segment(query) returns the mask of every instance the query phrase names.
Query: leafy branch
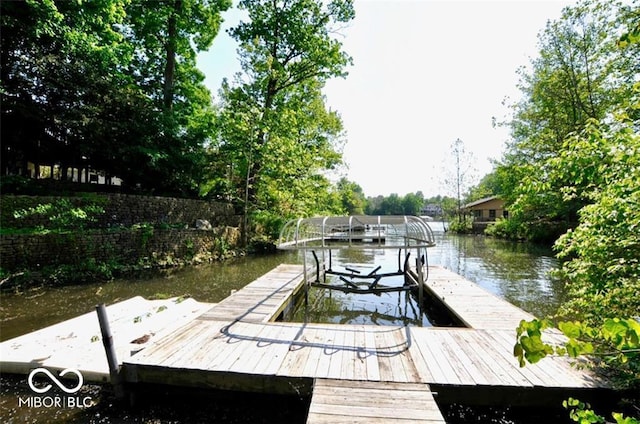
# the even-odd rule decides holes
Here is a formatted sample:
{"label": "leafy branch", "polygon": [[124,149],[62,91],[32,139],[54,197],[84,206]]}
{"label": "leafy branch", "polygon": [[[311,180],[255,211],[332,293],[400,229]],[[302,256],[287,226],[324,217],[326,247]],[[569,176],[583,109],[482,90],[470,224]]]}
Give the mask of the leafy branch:
{"label": "leafy branch", "polygon": [[543,330],[553,328],[553,323],[549,320],[543,320],[521,321],[517,331],[517,341],[514,347],[514,354],[517,358],[521,367],[525,366],[527,362],[534,364],[548,355],[565,355],[574,358],[584,355],[601,357],[608,361],[615,360],[620,363],[625,364],[632,360],[640,359],[640,322],[633,318],[625,319],[611,318],[605,320],[600,327],[594,327],[579,321],[566,321],[558,323],[558,329],[567,337],[567,341],[559,346],[554,346],[542,341]]}
{"label": "leafy branch", "polygon": [[[606,365],[614,364],[633,381],[638,381],[640,377],[640,318],[621,319],[617,318],[609,318],[604,320],[600,326],[592,326],[580,321],[566,321],[558,323],[558,329],[568,338],[562,345],[552,345],[544,342],[542,338],[544,331],[553,328],[553,323],[549,320],[543,320],[521,321],[517,329],[517,341],[514,347],[514,356],[518,358],[520,366],[524,367],[527,362],[534,364],[549,355],[567,356],[574,358],[581,356],[587,356],[596,357]],[[573,421],[581,423],[606,423],[605,419],[593,412],[589,405],[572,398],[563,402],[563,406],[570,411],[570,416]],[[640,424],[636,418],[626,417],[619,413],[611,414],[618,424]]]}

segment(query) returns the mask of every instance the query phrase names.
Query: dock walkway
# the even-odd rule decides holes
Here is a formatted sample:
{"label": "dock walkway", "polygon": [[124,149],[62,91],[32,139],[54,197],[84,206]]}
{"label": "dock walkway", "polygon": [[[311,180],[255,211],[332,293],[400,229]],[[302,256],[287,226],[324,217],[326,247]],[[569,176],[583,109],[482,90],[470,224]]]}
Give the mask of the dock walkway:
{"label": "dock walkway", "polygon": [[208,320],[229,321],[240,320],[244,322],[267,322],[276,320],[288,304],[291,298],[303,287],[302,266],[282,264],[272,270],[213,306],[200,317],[201,320]]}
{"label": "dock walkway", "polygon": [[[397,384],[414,384],[436,387],[440,397],[455,396],[474,398],[480,402],[507,402],[512,405],[531,402],[533,391],[553,393],[597,389],[606,386],[588,371],[575,369],[566,357],[547,357],[538,363],[521,368],[512,354],[515,337],[515,328],[521,319],[530,319],[530,315],[447,270],[436,267],[430,269],[430,285],[450,307],[458,297],[466,300],[454,305],[456,312],[463,321],[480,328],[415,327],[273,322],[274,316],[257,310],[264,305],[274,314],[283,307],[270,302],[283,293],[293,293],[296,280],[302,282],[302,268],[288,265],[267,274],[274,287],[263,291],[263,298],[250,296],[251,300],[231,312],[222,302],[167,337],[124,362],[128,381],[241,390],[254,390],[278,393],[314,393],[314,381],[335,380],[357,382],[381,382]],[[498,312],[499,318],[484,321],[492,307]],[[275,274],[282,276],[277,284]]]}
{"label": "dock walkway", "polygon": [[337,424],[341,423],[362,424],[391,422],[400,424],[407,423],[446,424],[431,392],[428,385],[420,384],[333,380],[317,379],[314,385],[313,395],[306,424]]}
{"label": "dock walkway", "polygon": [[516,330],[521,320],[531,320],[535,317],[503,299],[489,292],[477,284],[441,266],[430,266],[428,278],[425,283],[426,289],[442,302],[466,327],[478,329],[485,329]]}
{"label": "dock walkway", "polygon": [[[284,322],[276,321],[297,291],[304,287],[302,265],[281,265],[217,304],[198,304],[189,299],[181,303],[156,304],[137,298],[110,306],[114,341],[125,351],[120,372],[129,388],[141,383],[304,395],[312,395],[308,423],[338,422],[383,422],[390,417],[413,420],[419,416],[425,422],[444,423],[433,401],[435,391],[439,402],[477,403],[489,405],[530,405],[534,402],[549,402],[606,388],[606,384],[584,369],[575,369],[567,357],[549,357],[521,369],[512,354],[517,323],[532,316],[454,273],[440,267],[430,267],[426,289],[450,308],[468,328],[354,325]],[[27,373],[39,365],[55,369],[76,368],[82,372],[86,380],[107,381],[108,369],[102,345],[96,337],[100,335],[95,314],[86,315],[0,344],[0,371]],[[162,328],[131,325],[143,313],[142,323],[163,322]],[[135,337],[153,334],[143,346],[131,344]]]}

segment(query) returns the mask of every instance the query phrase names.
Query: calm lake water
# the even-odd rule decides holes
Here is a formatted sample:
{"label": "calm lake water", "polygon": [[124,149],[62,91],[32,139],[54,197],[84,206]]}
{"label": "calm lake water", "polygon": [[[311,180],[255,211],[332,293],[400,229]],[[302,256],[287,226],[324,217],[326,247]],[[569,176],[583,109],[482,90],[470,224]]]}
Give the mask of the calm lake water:
{"label": "calm lake water", "polygon": [[[301,253],[283,252],[274,255],[240,258],[221,263],[208,264],[169,272],[165,275],[138,279],[121,279],[105,283],[55,288],[36,288],[20,293],[2,293],[0,309],[0,340],[4,340],[92,311],[98,303],[110,304],[139,295],[147,298],[170,297],[188,295],[201,302],[218,302],[228,296],[232,290],[240,288],[282,263],[302,263]],[[428,250],[428,262],[432,265],[440,265],[456,272],[536,316],[544,316],[554,313],[564,296],[562,284],[550,278],[548,272],[558,264],[550,249],[534,245],[497,240],[481,236],[460,236],[444,232],[442,223],[431,223],[436,239],[436,246]],[[405,322],[430,324],[413,313],[417,306],[402,293],[388,293],[380,296],[321,291],[316,296],[317,311],[312,311],[316,322],[400,324]],[[334,252],[334,268],[339,268],[340,263],[382,264],[386,267],[380,271],[397,269],[397,250],[393,249]],[[326,304],[332,302],[333,306],[327,310]],[[340,316],[340,310],[351,311]]]}
{"label": "calm lake water", "polygon": [[[283,252],[275,255],[244,258],[172,271],[166,275],[150,278],[119,280],[106,283],[56,288],[35,288],[22,293],[3,293],[0,306],[0,339],[5,340],[92,311],[99,302],[109,304],[138,295],[149,298],[188,295],[202,302],[217,302],[228,296],[231,290],[238,289],[282,263],[302,263],[302,257],[296,252]],[[99,399],[96,406],[88,410],[72,411],[20,408],[16,407],[18,395],[28,396],[29,392],[24,377],[3,377],[0,393],[0,422],[142,422],[164,423],[199,422],[305,422],[307,399],[263,397],[259,395],[241,395],[217,394],[218,402],[207,401],[196,404],[198,397],[188,396],[176,403],[173,398],[157,403],[160,394],[154,395],[154,403],[134,411],[115,405],[107,393],[94,386],[84,388],[95,399]],[[428,249],[428,262],[432,265],[441,265],[460,274],[536,316],[543,316],[554,313],[564,296],[562,285],[548,276],[548,272],[557,265],[551,250],[527,244],[502,241],[478,236],[459,236],[444,232],[442,223],[430,223],[436,236],[436,247]],[[318,291],[311,298],[315,309],[308,311],[312,321],[354,323],[431,325],[428,319],[421,315],[414,300],[406,292],[377,295],[346,295],[336,292]],[[334,261],[364,264],[381,261],[397,267],[397,252],[394,248],[381,251],[364,250],[355,258],[351,255],[336,256]],[[251,404],[262,410],[260,414],[247,411],[246,404]],[[302,319],[299,313],[291,319]]]}
{"label": "calm lake water", "polygon": [[[481,236],[459,236],[444,232],[442,223],[432,223],[437,246],[428,249],[428,264],[443,266],[477,283],[486,289],[531,313],[539,317],[554,314],[563,298],[563,285],[549,277],[549,272],[558,264],[550,249],[535,245],[497,240]],[[404,325],[448,325],[447,320],[435,314],[421,314],[417,299],[406,292],[397,292],[373,294],[357,294],[313,288],[310,293],[310,300],[306,319],[311,322],[325,322],[349,324]],[[333,251],[332,259],[333,269],[343,271],[345,267],[358,269],[361,274],[366,274],[379,265],[383,266],[377,273],[393,272],[399,269],[398,249],[364,249]],[[381,279],[380,285],[402,286],[403,276]],[[302,306],[290,320],[305,321],[305,310]],[[334,276],[332,284],[345,285]]]}

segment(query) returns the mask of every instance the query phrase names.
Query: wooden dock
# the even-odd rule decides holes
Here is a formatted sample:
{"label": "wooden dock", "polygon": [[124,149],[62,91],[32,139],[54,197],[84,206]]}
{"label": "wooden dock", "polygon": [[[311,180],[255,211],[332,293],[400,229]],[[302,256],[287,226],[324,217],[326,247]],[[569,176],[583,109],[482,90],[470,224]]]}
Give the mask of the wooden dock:
{"label": "wooden dock", "polygon": [[[251,294],[246,302],[239,300],[243,292],[252,293],[251,284],[234,295],[244,307],[230,311],[223,301],[170,335],[125,361],[126,380],[132,383],[147,383],[286,393],[314,393],[318,380],[353,382],[354,387],[363,382],[424,385],[436,389],[439,400],[487,403],[528,404],[539,399],[602,388],[606,385],[586,370],[575,369],[568,358],[548,357],[536,364],[521,368],[512,354],[515,337],[515,328],[520,320],[531,316],[447,270],[435,267],[430,270],[430,285],[450,307],[459,296],[467,300],[456,305],[460,320],[475,324],[479,328],[466,328],[379,326],[276,322],[264,312],[255,313],[263,306],[274,312],[281,310],[283,305],[275,301],[276,295],[295,292],[295,281],[302,281],[302,268],[297,267],[298,279],[293,265],[277,267],[265,280],[271,281],[273,289],[263,289],[263,300]],[[494,307],[500,319],[483,320]]]}
{"label": "wooden dock", "polygon": [[535,317],[501,298],[489,292],[477,284],[466,279],[458,274],[439,266],[430,266],[427,280],[425,284],[427,290],[447,307],[466,327],[478,329],[494,329],[515,331],[521,320],[531,320]]}
{"label": "wooden dock", "polygon": [[[468,328],[383,326],[280,322],[276,320],[303,285],[303,267],[298,265],[281,265],[215,305],[192,305],[162,330],[158,330],[144,345],[122,358],[121,374],[128,387],[135,388],[138,383],[290,394],[312,396],[308,423],[337,422],[379,422],[399,420],[444,423],[433,397],[439,402],[499,405],[542,405],[569,397],[598,392],[607,385],[586,370],[572,367],[570,360],[563,357],[548,357],[536,364],[520,368],[512,354],[517,323],[532,316],[454,273],[439,267],[430,267],[426,289],[450,308]],[[87,343],[97,331],[97,319],[93,313],[93,322],[81,336],[78,330],[90,324],[61,323],[55,332],[35,333],[0,344],[0,369],[4,372],[25,372],[37,366],[86,369],[102,380],[108,378],[105,355],[92,352],[93,359],[80,368],[80,354],[62,350],[51,353],[42,346],[35,348],[35,340],[46,333],[50,343],[58,343],[62,333]],[[114,332],[114,339],[127,342],[123,350],[130,349],[132,337],[154,332],[138,328],[135,333]],[[123,302],[118,308],[133,311],[123,315],[122,322],[134,319],[135,308]],[[150,316],[161,316],[155,304]],[[101,348],[102,344],[94,340],[91,346]],[[11,362],[23,354],[20,364]],[[550,339],[559,337],[551,332]]]}
{"label": "wooden dock", "polygon": [[313,395],[306,424],[334,424],[347,423],[358,424],[383,423],[387,422],[400,423],[446,424],[431,392],[428,385],[422,384],[357,381],[317,379],[314,384]]}
{"label": "wooden dock", "polygon": [[203,314],[200,319],[205,320],[232,321],[237,320],[245,322],[267,322],[276,320],[280,314],[287,306],[292,298],[303,286],[302,266],[282,264],[238,291],[233,293]]}

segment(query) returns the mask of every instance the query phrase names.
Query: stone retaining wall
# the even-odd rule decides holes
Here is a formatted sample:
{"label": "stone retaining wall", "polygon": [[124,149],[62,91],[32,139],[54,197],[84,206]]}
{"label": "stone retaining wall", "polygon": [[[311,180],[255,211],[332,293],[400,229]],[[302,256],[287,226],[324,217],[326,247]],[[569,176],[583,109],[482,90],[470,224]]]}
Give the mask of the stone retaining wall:
{"label": "stone retaining wall", "polygon": [[25,269],[36,270],[44,266],[81,264],[90,259],[98,263],[106,263],[114,261],[121,264],[134,264],[147,262],[155,265],[165,262],[170,264],[172,260],[190,260],[197,257],[208,259],[220,257],[238,245],[239,233],[238,229],[233,227],[218,227],[211,231],[170,229],[166,230],[148,229],[110,231],[95,231],[80,233],[29,235],[25,234],[5,235],[0,239],[0,266],[6,271]]}
{"label": "stone retaining wall", "polygon": [[50,224],[48,217],[36,214],[21,218],[14,217],[14,211],[25,210],[41,205],[54,204],[62,199],[68,200],[73,206],[80,208],[90,205],[96,205],[102,207],[105,212],[96,216],[96,222],[87,224],[87,228],[107,228],[121,226],[128,227],[137,223],[148,223],[156,225],[165,224],[169,226],[181,225],[193,227],[196,220],[201,219],[209,221],[212,226],[237,226],[239,222],[232,205],[227,203],[200,200],[118,194],[99,194],[89,193],[71,197],[49,196],[37,196],[3,195],[0,200],[2,204],[0,219],[0,225],[4,228],[34,228],[38,226],[46,227]]}
{"label": "stone retaining wall", "polygon": [[[19,230],[0,236],[0,267],[6,271],[25,269],[35,270],[43,266],[81,264],[93,259],[97,263],[114,262],[127,265],[148,262],[153,265],[174,260],[190,260],[196,257],[215,258],[239,247],[239,218],[230,204],[210,201],[117,194],[90,194],[69,197],[1,195],[1,227],[5,230],[10,229]],[[96,215],[97,220],[66,231],[57,230],[44,234],[19,234],[21,229],[52,228],[48,216],[33,214],[17,219],[13,212],[50,204],[55,204],[62,199],[69,201],[74,207],[81,208],[93,205],[101,206],[106,213]],[[211,225],[211,230],[198,230],[194,228],[197,220],[207,220]]]}

